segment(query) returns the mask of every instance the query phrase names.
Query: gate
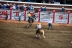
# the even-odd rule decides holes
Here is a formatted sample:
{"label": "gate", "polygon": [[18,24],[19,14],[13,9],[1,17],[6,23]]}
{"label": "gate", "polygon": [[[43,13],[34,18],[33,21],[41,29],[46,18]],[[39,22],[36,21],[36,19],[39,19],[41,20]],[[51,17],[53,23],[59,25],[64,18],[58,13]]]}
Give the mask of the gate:
{"label": "gate", "polygon": [[48,22],[48,20],[52,18],[52,12],[40,12],[40,21],[43,22]]}

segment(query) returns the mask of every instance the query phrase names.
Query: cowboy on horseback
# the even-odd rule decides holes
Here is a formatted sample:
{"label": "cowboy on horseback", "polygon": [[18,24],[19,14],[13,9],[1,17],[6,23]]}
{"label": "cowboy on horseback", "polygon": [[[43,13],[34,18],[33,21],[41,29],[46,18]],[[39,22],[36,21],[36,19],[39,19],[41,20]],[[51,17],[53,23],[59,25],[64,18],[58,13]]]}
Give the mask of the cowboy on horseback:
{"label": "cowboy on horseback", "polygon": [[39,33],[42,27],[41,23],[40,22],[37,26],[37,29],[36,34]]}
{"label": "cowboy on horseback", "polygon": [[29,12],[28,15],[28,23],[29,23],[27,27],[28,28],[31,26],[35,19],[35,17],[33,17],[32,12]]}
{"label": "cowboy on horseback", "polygon": [[36,19],[36,17],[33,11],[30,11],[28,14],[29,19],[34,19],[32,20]]}
{"label": "cowboy on horseback", "polygon": [[30,12],[28,14],[28,20],[29,24],[31,19],[33,23],[33,21],[34,21]]}
{"label": "cowboy on horseback", "polygon": [[37,26],[36,35],[37,38],[39,34],[40,40],[41,38],[40,34],[41,36],[42,34],[45,39],[44,31],[42,28],[41,30],[42,26],[40,22]]}

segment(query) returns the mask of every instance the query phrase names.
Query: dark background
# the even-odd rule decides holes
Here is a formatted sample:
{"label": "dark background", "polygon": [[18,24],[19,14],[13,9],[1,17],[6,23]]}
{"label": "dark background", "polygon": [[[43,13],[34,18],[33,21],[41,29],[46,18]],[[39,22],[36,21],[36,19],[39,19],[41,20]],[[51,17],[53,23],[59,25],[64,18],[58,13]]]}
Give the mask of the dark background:
{"label": "dark background", "polygon": [[[61,5],[62,4],[72,4],[72,0],[66,0],[66,2],[63,1],[65,0],[53,0],[55,1],[59,1]],[[30,2],[36,2],[40,3],[44,0],[30,0]],[[46,4],[47,3],[51,0],[45,0]],[[28,2],[28,0],[21,0],[24,2]],[[19,0],[15,0],[13,1],[17,1]]]}

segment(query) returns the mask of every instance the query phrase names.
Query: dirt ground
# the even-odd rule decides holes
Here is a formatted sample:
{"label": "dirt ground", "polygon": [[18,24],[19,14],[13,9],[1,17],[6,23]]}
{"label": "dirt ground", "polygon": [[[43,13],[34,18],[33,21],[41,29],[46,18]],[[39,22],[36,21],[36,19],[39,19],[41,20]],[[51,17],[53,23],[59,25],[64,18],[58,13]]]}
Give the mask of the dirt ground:
{"label": "dirt ground", "polygon": [[47,25],[43,25],[43,29],[45,30],[45,34],[46,38],[39,39],[35,37],[35,35],[36,27],[35,29],[36,25],[34,24],[28,29],[24,27],[28,24],[24,23],[14,23],[8,22],[10,23],[6,22],[0,22],[0,48],[72,48],[72,42],[71,44],[72,38],[72,26],[54,26],[53,24],[53,30],[49,30],[47,29]]}

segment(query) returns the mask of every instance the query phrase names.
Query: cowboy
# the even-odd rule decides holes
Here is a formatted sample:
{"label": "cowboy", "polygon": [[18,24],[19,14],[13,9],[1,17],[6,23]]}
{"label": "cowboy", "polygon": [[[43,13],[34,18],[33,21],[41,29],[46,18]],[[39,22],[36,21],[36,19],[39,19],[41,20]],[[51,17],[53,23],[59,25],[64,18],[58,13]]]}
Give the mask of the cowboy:
{"label": "cowboy", "polygon": [[31,17],[31,13],[29,11],[28,16],[29,20]]}
{"label": "cowboy", "polygon": [[37,29],[36,34],[40,32],[40,30],[42,27],[41,23],[40,22],[37,26]]}
{"label": "cowboy", "polygon": [[50,29],[51,28],[52,30],[52,19],[49,19],[48,24],[48,29]]}

